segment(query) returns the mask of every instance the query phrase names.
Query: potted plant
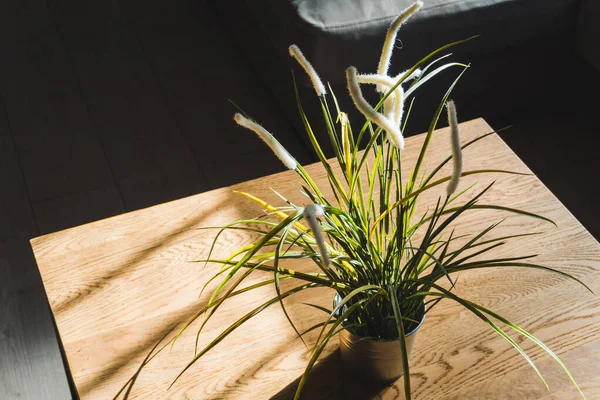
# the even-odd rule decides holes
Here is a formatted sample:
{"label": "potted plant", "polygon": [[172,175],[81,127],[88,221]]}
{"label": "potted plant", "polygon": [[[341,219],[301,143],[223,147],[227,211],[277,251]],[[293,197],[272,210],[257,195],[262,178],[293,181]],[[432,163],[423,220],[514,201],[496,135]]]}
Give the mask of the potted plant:
{"label": "potted plant", "polygon": [[[461,144],[455,106],[448,96],[468,66],[457,62],[443,63],[445,50],[465,41],[452,43],[429,54],[405,72],[393,77],[387,75],[398,28],[423,5],[418,1],[401,13],[391,25],[387,34],[377,72],[373,74],[359,74],[354,67],[348,67],[346,74],[350,96],[366,120],[357,132],[353,131],[347,114],[340,110],[333,93],[328,93],[316,72],[296,46],[290,46],[290,53],[306,71],[317,94],[335,157],[332,162],[326,158],[308,120],[296,91],[299,111],[311,143],[326,172],[331,196],[327,196],[289,152],[264,128],[242,113],[234,115],[238,124],[255,132],[273,151],[286,167],[298,174],[304,184],[300,189],[306,197],[306,205],[296,205],[282,197],[283,206],[275,207],[248,193],[239,193],[266,209],[266,217],[233,222],[220,228],[207,257],[199,262],[221,265],[210,281],[221,280],[208,303],[190,319],[173,341],[198,318],[204,317],[197,334],[228,299],[266,285],[274,285],[277,294],[232,324],[204,348],[199,350],[175,380],[232,332],[270,306],[279,305],[301,340],[301,334],[288,315],[283,300],[301,291],[316,287],[332,288],[332,307],[313,306],[326,315],[322,322],[310,329],[320,331],[296,393],[298,399],[313,367],[326,346],[338,333],[343,362],[359,376],[383,383],[393,382],[403,374],[406,398],[410,400],[410,350],[423,320],[444,299],[456,302],[474,314],[510,343],[527,361],[545,383],[544,378],[521,346],[497,324],[504,324],[538,345],[560,364],[575,386],[581,392],[571,374],[555,353],[530,333],[489,309],[458,296],[453,291],[455,273],[472,269],[518,267],[539,269],[565,276],[587,286],[576,278],[563,272],[531,262],[531,256],[496,258],[488,255],[509,239],[532,234],[522,231],[511,236],[489,239],[484,237],[501,222],[495,222],[478,234],[460,242],[461,233],[448,226],[471,209],[501,210],[550,221],[545,217],[517,209],[478,203],[494,183],[481,188],[474,196],[463,201],[468,190],[457,191],[461,176],[491,173],[519,174],[502,170],[480,170],[462,171],[462,150],[489,136],[492,132]],[[449,68],[462,70],[442,97],[429,126],[415,166],[411,171],[402,170],[403,128],[411,112],[405,101],[432,77]],[[424,158],[438,121],[445,110],[450,128],[452,153],[439,165],[427,173],[422,170]],[[211,256],[221,233],[229,229],[243,230],[257,235],[258,239],[223,259]],[[417,214],[420,195],[434,190],[439,195],[435,209]],[[382,96],[374,107],[363,98],[361,84],[373,84]],[[285,260],[305,259],[315,264],[314,272],[286,269]],[[256,271],[267,271],[271,279],[244,287],[244,280]],[[439,177],[438,174],[447,163],[452,163],[452,175]],[[126,398],[140,370],[124,387]],[[290,289],[282,289],[282,281],[298,282]],[[149,363],[149,356],[140,368]]]}

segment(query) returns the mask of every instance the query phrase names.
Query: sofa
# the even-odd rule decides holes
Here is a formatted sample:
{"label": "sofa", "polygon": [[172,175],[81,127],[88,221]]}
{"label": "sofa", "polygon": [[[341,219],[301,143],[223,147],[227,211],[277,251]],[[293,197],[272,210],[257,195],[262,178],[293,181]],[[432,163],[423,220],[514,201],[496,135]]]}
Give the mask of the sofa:
{"label": "sofa", "polygon": [[[480,36],[447,50],[448,60],[462,62],[471,66],[453,91],[452,97],[456,102],[461,120],[481,117],[488,118],[544,105],[558,98],[573,98],[574,85],[564,84],[567,80],[577,76],[579,62],[584,59],[600,68],[600,37],[595,23],[600,15],[597,4],[590,0],[425,0],[422,9],[401,27],[390,68],[391,74],[399,73],[439,47],[449,43],[474,36]],[[320,121],[320,106],[308,79],[288,55],[288,46],[294,43],[298,45],[324,81],[330,85],[342,108],[350,111],[354,123],[363,123],[362,116],[355,110],[347,93],[344,70],[352,64],[362,73],[375,73],[387,28],[396,16],[411,4],[413,0],[223,0],[214,2],[221,17],[267,88],[277,100],[280,110],[294,127],[294,132],[275,132],[277,136],[296,135],[307,143],[295,100],[292,73],[293,69],[302,103],[311,121]],[[448,69],[418,90],[404,134],[409,135],[425,131],[436,107],[447,88],[461,70]],[[324,124],[313,123],[317,135],[327,144]],[[368,99],[376,102],[378,95],[373,91]],[[267,128],[269,116],[259,116]]]}

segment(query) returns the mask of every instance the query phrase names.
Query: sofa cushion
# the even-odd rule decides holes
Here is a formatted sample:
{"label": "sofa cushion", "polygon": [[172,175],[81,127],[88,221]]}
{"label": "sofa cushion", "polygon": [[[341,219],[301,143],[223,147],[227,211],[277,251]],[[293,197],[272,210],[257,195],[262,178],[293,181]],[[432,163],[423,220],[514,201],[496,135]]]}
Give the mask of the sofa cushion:
{"label": "sofa cushion", "polygon": [[[371,72],[375,70],[387,28],[396,16],[413,2],[412,0],[252,0],[250,8],[277,49],[284,52],[291,43],[297,43],[325,80],[335,83],[344,77],[343,70],[350,65],[356,65],[360,71]],[[466,45],[462,52],[469,54],[491,53],[528,42],[546,40],[563,35],[573,29],[579,0],[426,0],[424,5],[399,32],[398,37],[402,51],[395,52],[393,61],[397,59],[395,71],[414,63],[431,51],[448,43],[478,34],[482,36]]]}
{"label": "sofa cushion", "polygon": [[[575,28],[580,0],[424,0],[425,5],[398,33],[398,43],[391,62],[390,74],[395,74],[409,67],[432,51],[450,42],[481,34],[478,38],[451,49],[453,55],[446,60],[473,64],[452,92],[452,98],[457,101],[461,120],[498,115],[539,107],[548,99],[567,98],[561,91],[571,85],[556,85],[556,76],[572,76],[577,73],[573,61],[575,54]],[[365,121],[361,114],[353,111],[354,107],[347,93],[344,70],[352,64],[362,73],[375,72],[387,29],[395,16],[413,2],[408,0],[219,0],[215,2],[224,24],[228,26],[260,77],[276,98],[279,109],[273,112],[283,112],[294,127],[294,131],[276,133],[282,135],[296,134],[310,148],[296,103],[290,70],[294,70],[303,107],[321,144],[328,143],[325,125],[320,123],[321,109],[310,81],[288,54],[288,46],[294,43],[299,46],[326,84],[330,84],[342,110],[350,112],[351,122],[360,126]],[[444,93],[460,71],[454,68],[444,72],[419,89],[404,134],[420,133],[426,129]],[[373,89],[364,91],[368,101],[375,103],[379,96]]]}

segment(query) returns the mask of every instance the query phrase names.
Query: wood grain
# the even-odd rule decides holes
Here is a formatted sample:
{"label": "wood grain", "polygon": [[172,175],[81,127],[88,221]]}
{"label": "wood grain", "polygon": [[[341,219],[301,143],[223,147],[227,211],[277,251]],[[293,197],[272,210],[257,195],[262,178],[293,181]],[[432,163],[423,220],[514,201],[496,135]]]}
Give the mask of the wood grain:
{"label": "wood grain", "polygon": [[[188,262],[206,255],[215,231],[195,229],[262,214],[260,208],[232,193],[232,189],[245,190],[279,205],[271,186],[298,204],[305,202],[292,185],[299,181],[290,171],[231,186],[33,239],[32,244],[79,393],[85,399],[110,399],[128,379],[154,344],[172,325],[183,322],[208,299],[206,294],[197,299],[201,288],[217,267]],[[560,368],[549,356],[515,335],[518,342],[528,350],[548,380],[552,391],[548,392],[530,367],[512,347],[469,312],[448,301],[428,315],[416,341],[412,361],[413,394],[415,399],[516,398],[577,398],[577,394]],[[291,398],[309,355],[288,324],[279,307],[273,307],[245,324],[190,369],[168,392],[167,386],[193,356],[194,331],[187,332],[171,351],[162,353],[145,368],[132,394],[134,398],[201,398],[206,399]],[[590,399],[600,392],[596,366],[600,363],[600,299],[573,282],[553,274],[519,269],[496,269],[459,274],[457,293],[491,308],[525,328],[549,345],[567,365]],[[478,181],[478,188],[497,180],[482,202],[521,208],[552,218],[558,226],[519,216],[511,216],[493,232],[495,236],[540,230],[543,234],[515,240],[497,251],[497,257],[538,253],[537,262],[569,272],[584,281],[595,292],[600,291],[600,245],[536,177],[494,174],[461,181],[460,189]],[[370,388],[345,375],[340,366],[334,340],[309,381],[304,398],[403,398],[401,381],[387,388]],[[491,136],[464,151],[464,170],[488,168],[530,171],[496,134]],[[238,317],[274,294],[274,288],[265,287],[226,302],[201,336],[200,345],[206,344]],[[301,330],[324,318],[317,311],[299,304],[306,300],[329,306],[333,293],[325,289],[312,289],[289,299],[289,311]],[[509,214],[482,210],[470,212],[456,223],[461,233],[475,233]],[[434,135],[427,161],[430,170],[449,153],[448,129],[441,129]],[[223,256],[249,239],[239,232],[227,232],[218,243],[214,254]],[[461,124],[462,142],[492,131],[483,119]],[[423,136],[409,137],[403,156],[404,169],[414,165]],[[421,206],[431,205],[444,190],[443,186],[423,197]],[[324,183],[324,172],[319,165],[306,167],[316,181]],[[296,266],[311,269],[308,263]]]}

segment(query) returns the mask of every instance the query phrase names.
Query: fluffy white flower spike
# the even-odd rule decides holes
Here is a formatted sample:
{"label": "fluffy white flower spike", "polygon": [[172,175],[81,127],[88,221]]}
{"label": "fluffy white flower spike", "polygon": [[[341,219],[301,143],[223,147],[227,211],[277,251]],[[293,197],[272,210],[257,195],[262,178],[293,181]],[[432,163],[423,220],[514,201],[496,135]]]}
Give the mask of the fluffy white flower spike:
{"label": "fluffy white flower spike", "polygon": [[[402,72],[395,77],[390,77],[386,75],[374,74],[361,74],[357,75],[357,81],[360,83],[375,84],[379,85],[385,89],[385,92],[389,91],[393,86],[395,86],[399,79],[403,77],[408,71],[408,70]],[[422,75],[422,70],[417,68],[399,85],[396,89],[401,85],[411,80],[418,78]]]}
{"label": "fluffy white flower spike", "polygon": [[398,125],[396,125],[394,121],[391,121],[383,115],[379,113],[364,99],[357,78],[357,71],[355,67],[349,67],[346,71],[349,92],[357,108],[365,117],[379,126],[386,131],[390,140],[397,148],[402,149],[404,148],[404,139]]}
{"label": "fluffy white flower spike", "polygon": [[[404,106],[405,94],[404,90],[400,84],[395,91],[397,99],[396,104],[395,102],[394,119],[395,123],[400,126],[401,124],[404,110]],[[416,79],[420,77],[422,73],[421,69],[416,69],[401,83],[404,83],[410,80]],[[405,75],[407,71],[403,71],[403,72],[397,75],[393,80],[397,82],[401,77]]]}
{"label": "fluffy white flower spike", "polygon": [[390,77],[386,75],[372,74],[357,74],[357,82],[361,83],[370,84],[374,84],[385,89],[385,92],[389,91],[395,84],[395,81]]}
{"label": "fluffy white flower spike", "polygon": [[[397,33],[402,24],[404,23],[415,13],[422,7],[423,3],[422,1],[417,1],[401,12],[399,16],[393,21],[388,30],[382,51],[378,68],[378,74],[387,76],[391,57],[393,49],[396,39]],[[384,94],[385,89],[378,85],[378,91]]]}
{"label": "fluffy white flower spike", "polygon": [[397,100],[397,96],[395,92],[391,94],[385,99],[383,106],[384,108],[384,114],[387,119],[391,121],[395,121],[395,113],[396,107],[398,103]]}
{"label": "fluffy white flower spike", "polygon": [[320,78],[311,64],[310,64],[296,44],[289,47],[289,54],[294,58],[295,58],[305,71],[309,77],[318,96],[322,96],[326,94],[326,90]]}
{"label": "fluffy white flower spike", "polygon": [[[405,92],[401,85],[411,80],[419,78],[422,74],[421,69],[415,69],[401,84],[396,87],[394,91],[386,100],[384,104],[385,115],[390,120],[394,122],[397,126],[401,126],[404,109]],[[395,86],[399,79],[403,77],[408,71],[403,71],[394,78],[388,76],[376,74],[363,74],[357,75],[357,80],[359,83],[374,84],[384,89],[386,93],[393,87]]]}
{"label": "fluffy white flower spike", "polygon": [[325,267],[329,268],[330,264],[330,257],[326,247],[322,233],[317,218],[318,218],[324,215],[324,210],[322,205],[318,204],[308,204],[304,209],[304,216],[306,219],[314,236],[320,252],[322,260],[325,266]]}
{"label": "fluffy white flower spike", "polygon": [[[386,93],[396,84],[393,79],[389,77],[376,74],[359,74],[357,77],[357,82],[359,83],[374,84],[384,88]],[[399,86],[386,99],[384,103],[384,115],[391,121],[396,121],[395,113],[398,107],[398,99],[401,97],[399,92],[403,89]]]}
{"label": "fluffy white flower spike", "polygon": [[260,125],[237,112],[234,116],[234,120],[241,126],[253,131],[269,146],[274,153],[289,170],[297,170],[298,163],[292,155],[277,141],[273,135]]}
{"label": "fluffy white flower spike", "polygon": [[404,90],[399,86],[397,90],[394,92],[399,92],[395,94],[397,98],[395,103],[394,104],[394,111],[393,115],[394,119],[394,123],[398,126],[402,126],[401,125],[404,109],[404,102],[405,98],[404,94]]}
{"label": "fluffy white flower spike", "polygon": [[462,172],[462,154],[459,134],[457,116],[456,108],[453,101],[448,101],[446,104],[449,125],[451,130],[451,141],[453,164],[453,170],[451,179],[447,187],[448,196],[452,195],[457,188]]}
{"label": "fluffy white flower spike", "polygon": [[[403,82],[404,83],[411,80],[416,79],[421,77],[423,72],[420,68],[416,68]],[[394,79],[394,80],[398,80],[408,72],[410,70],[405,70],[398,74]]]}

